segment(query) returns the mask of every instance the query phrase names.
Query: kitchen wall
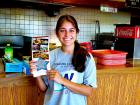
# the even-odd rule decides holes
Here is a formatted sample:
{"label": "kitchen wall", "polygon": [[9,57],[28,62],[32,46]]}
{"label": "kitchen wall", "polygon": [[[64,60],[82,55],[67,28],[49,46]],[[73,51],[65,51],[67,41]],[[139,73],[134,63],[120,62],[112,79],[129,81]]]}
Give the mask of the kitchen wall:
{"label": "kitchen wall", "polygon": [[0,35],[15,35],[36,36],[42,36],[49,35],[50,37],[51,42],[57,42],[58,46],[60,44],[54,32],[56,22],[59,16],[63,14],[70,14],[74,16],[77,20],[79,25],[80,31],[78,38],[79,42],[90,41],[90,40],[95,38],[95,21],[98,20],[99,20],[100,24],[100,28],[101,32],[114,32],[115,25],[112,24],[129,24],[130,22],[130,13],[126,12],[122,12],[118,11],[118,13],[109,13],[101,12],[100,10],[92,8],[74,7],[70,7],[68,8],[64,8],[60,11],[60,15],[59,15],[55,17],[48,17],[44,10],[39,10],[32,9],[12,8],[0,8]]}

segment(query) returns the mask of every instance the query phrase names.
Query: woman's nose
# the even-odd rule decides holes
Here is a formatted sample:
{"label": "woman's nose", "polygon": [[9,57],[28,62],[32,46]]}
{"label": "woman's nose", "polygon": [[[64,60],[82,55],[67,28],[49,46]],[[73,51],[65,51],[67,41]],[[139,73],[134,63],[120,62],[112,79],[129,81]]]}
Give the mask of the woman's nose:
{"label": "woman's nose", "polygon": [[69,32],[67,31],[65,31],[65,36],[69,36]]}

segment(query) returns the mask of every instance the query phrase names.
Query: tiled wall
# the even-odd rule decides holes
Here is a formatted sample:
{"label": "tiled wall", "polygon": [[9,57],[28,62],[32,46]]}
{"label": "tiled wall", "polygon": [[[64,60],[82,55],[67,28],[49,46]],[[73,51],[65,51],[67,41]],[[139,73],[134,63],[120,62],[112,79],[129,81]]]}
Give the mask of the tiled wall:
{"label": "tiled wall", "polygon": [[29,9],[20,9],[18,8],[14,9],[7,8],[3,9],[0,9],[0,34],[11,35],[16,35],[14,34],[23,35],[31,36],[38,35],[45,35],[46,33],[47,26],[46,22],[47,18],[45,13],[43,12],[45,11],[40,11]]}
{"label": "tiled wall", "polygon": [[97,9],[89,8],[75,7],[71,7],[69,8],[65,8],[60,11],[60,15],[59,15],[55,17],[48,17],[43,10],[28,9],[14,8],[1,8],[0,11],[0,35],[15,35],[36,36],[40,36],[49,35],[51,40],[51,42],[57,42],[58,45],[59,43],[59,42],[54,32],[56,22],[59,16],[63,14],[70,14],[74,16],[77,20],[79,25],[80,31],[80,32],[77,39],[80,41],[78,42],[90,41],[90,40],[95,38],[95,30],[98,31],[95,28],[95,21],[99,20],[100,24],[100,28],[101,32],[114,32],[115,25],[112,24],[129,24],[130,22],[130,13],[125,12],[111,13],[104,13]]}

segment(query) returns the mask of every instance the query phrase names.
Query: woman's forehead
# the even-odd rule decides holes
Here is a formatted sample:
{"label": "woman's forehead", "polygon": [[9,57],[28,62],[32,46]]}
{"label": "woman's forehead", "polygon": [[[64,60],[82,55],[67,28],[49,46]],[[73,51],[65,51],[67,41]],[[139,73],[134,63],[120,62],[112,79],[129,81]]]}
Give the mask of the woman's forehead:
{"label": "woman's forehead", "polygon": [[73,24],[72,23],[68,21],[64,21],[61,25],[60,28],[66,27],[70,27],[75,28]]}

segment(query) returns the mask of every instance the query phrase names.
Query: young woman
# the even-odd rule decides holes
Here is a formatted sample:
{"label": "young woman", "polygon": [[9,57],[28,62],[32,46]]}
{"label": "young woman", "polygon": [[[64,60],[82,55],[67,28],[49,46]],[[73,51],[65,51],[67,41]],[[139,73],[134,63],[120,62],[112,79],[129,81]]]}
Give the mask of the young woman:
{"label": "young woman", "polygon": [[[51,70],[47,70],[47,75],[42,77],[36,77],[39,88],[43,91],[46,91],[45,99],[44,101],[44,105],[87,105],[87,101],[86,96],[87,96],[91,95],[93,87],[94,88],[96,88],[96,66],[93,58],[91,54],[87,52],[84,48],[80,47],[79,43],[76,40],[79,29],[77,23],[77,22],[73,16],[67,15],[62,15],[58,20],[56,27],[56,34],[62,45],[61,48],[58,48],[50,52],[50,60]],[[31,69],[35,69],[34,68],[31,64]]]}

